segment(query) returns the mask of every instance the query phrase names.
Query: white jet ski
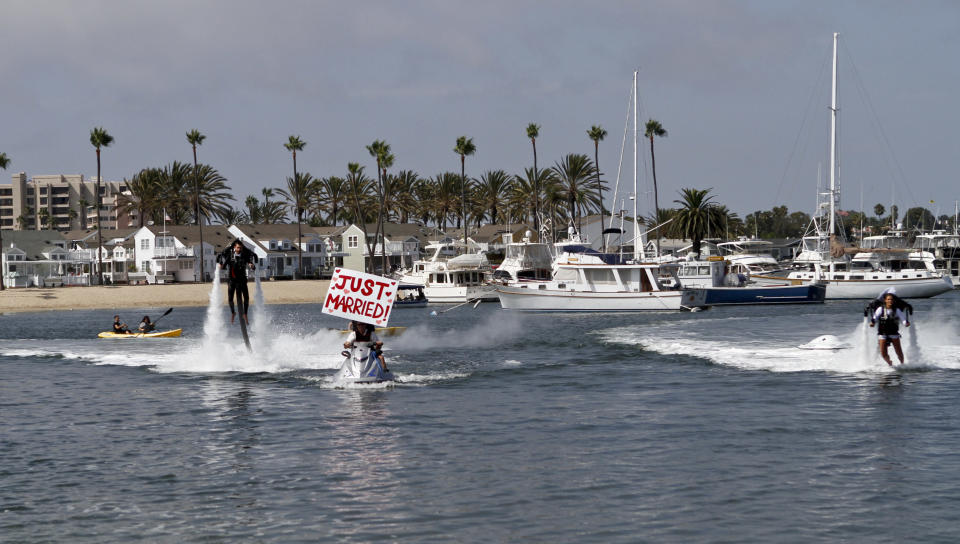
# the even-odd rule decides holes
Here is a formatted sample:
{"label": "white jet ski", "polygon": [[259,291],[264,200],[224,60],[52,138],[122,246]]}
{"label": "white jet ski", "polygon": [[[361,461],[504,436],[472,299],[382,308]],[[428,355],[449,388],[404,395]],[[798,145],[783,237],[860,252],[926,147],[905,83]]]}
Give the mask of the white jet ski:
{"label": "white jet ski", "polygon": [[800,349],[819,350],[832,350],[847,349],[851,347],[851,345],[840,340],[837,336],[831,335],[822,335],[807,343],[799,346]]}
{"label": "white jet ski", "polygon": [[359,345],[343,352],[345,359],[335,377],[335,381],[342,383],[369,384],[397,381],[393,371],[383,371],[375,351],[368,346]]}

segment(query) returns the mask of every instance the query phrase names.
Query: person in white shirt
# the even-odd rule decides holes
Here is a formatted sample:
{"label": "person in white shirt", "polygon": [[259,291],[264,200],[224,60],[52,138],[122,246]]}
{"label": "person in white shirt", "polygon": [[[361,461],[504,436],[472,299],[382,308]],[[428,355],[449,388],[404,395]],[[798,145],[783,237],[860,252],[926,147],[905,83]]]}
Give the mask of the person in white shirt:
{"label": "person in white shirt", "polygon": [[362,343],[366,346],[369,346],[376,354],[382,368],[383,372],[388,372],[382,350],[383,343],[377,335],[373,326],[363,322],[354,321],[351,324],[352,331],[344,344],[344,348],[351,348],[355,346],[355,343]]}
{"label": "person in white shirt", "polygon": [[906,327],[910,326],[909,318],[903,310],[894,307],[894,296],[888,293],[884,298],[884,304],[876,309],[871,317],[870,328],[879,322],[878,330],[879,346],[882,357],[891,367],[893,364],[888,353],[888,346],[892,344],[901,364],[905,361],[901,346],[899,330],[899,322],[903,322]]}

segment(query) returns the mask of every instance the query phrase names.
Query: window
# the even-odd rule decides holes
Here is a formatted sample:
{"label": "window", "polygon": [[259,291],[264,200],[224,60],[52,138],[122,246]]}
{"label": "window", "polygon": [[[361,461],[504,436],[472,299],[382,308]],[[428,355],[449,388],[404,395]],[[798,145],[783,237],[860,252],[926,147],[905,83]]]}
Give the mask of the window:
{"label": "window", "polygon": [[140,244],[140,249],[145,250],[149,250],[150,248],[150,240],[147,238],[143,239],[141,239]]}
{"label": "window", "polygon": [[358,236],[354,235],[350,235],[352,236],[348,236],[348,248],[357,248],[358,246]]}

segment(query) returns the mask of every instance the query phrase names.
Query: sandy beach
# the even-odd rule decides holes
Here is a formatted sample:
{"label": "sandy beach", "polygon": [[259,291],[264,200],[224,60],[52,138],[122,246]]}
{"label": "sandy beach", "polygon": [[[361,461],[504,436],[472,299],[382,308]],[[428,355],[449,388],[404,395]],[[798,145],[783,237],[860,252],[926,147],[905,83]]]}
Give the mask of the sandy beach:
{"label": "sandy beach", "polygon": [[[177,284],[91,287],[25,288],[0,290],[0,313],[86,309],[116,309],[165,307],[207,306],[212,284]],[[326,292],[329,280],[298,280],[292,281],[262,282],[265,304],[319,303]],[[227,285],[220,286],[222,300],[226,303]],[[252,300],[255,287],[251,281],[249,287]]]}

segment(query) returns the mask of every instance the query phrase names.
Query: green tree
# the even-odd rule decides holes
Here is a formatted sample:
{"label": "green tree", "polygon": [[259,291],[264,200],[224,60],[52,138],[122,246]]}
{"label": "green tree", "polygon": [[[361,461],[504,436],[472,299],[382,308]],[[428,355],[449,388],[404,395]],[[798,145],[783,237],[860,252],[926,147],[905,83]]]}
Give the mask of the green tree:
{"label": "green tree", "polygon": [[[202,134],[196,129],[192,129],[185,134],[188,142],[192,148],[194,168],[195,186],[195,194],[200,195],[200,190],[197,156],[197,146],[202,144],[206,136]],[[200,251],[200,283],[205,281],[204,265],[205,261],[203,235],[203,215],[201,212],[199,203],[200,199],[196,199],[197,204],[195,211],[198,227]]]}
{"label": "green tree", "polygon": [[[604,215],[605,213],[603,203],[602,187],[600,179],[599,160],[598,149],[599,151],[599,142],[603,140],[608,132],[599,125],[594,125],[587,131],[588,137],[595,143],[595,154],[596,180],[598,195],[598,199],[600,206],[600,217],[601,233],[604,227]],[[606,253],[606,237],[601,234],[602,244],[602,251]]]}
{"label": "green tree", "polygon": [[586,185],[596,175],[596,169],[592,161],[585,154],[569,154],[554,164],[553,171],[559,185],[563,198],[567,204],[568,219],[571,225],[577,224],[584,212],[589,212],[597,206],[598,197],[590,192]]}
{"label": "green tree", "polygon": [[80,209],[80,214],[81,228],[86,230],[87,226],[87,210],[90,206],[90,203],[85,198],[81,198],[78,202]]}
{"label": "green tree", "polygon": [[465,136],[461,136],[457,140],[453,151],[460,156],[461,162],[461,188],[462,214],[464,234],[464,245],[467,246],[467,235],[468,229],[466,211],[466,197],[467,183],[465,175],[465,157],[474,155],[476,147],[472,139]]}
{"label": "green tree", "polygon": [[315,209],[318,214],[326,212],[327,214],[326,222],[334,226],[338,224],[342,211],[347,204],[348,187],[346,181],[340,177],[333,176],[320,179],[318,183],[318,190],[315,195],[317,199]]}
{"label": "green tree", "polygon": [[[645,137],[649,138],[650,143],[652,176],[653,180],[655,209],[659,210],[658,195],[658,189],[656,173],[654,146],[654,137],[668,137],[667,132],[657,120],[649,119],[646,124],[645,129]],[[657,251],[659,257],[660,251],[659,234],[657,237]],[[699,257],[699,244],[696,249]]]}
{"label": "green tree", "polygon": [[534,174],[533,179],[534,183],[533,192],[534,209],[533,218],[534,229],[539,232],[540,191],[540,187],[538,183],[538,176],[535,175],[538,172],[537,163],[536,139],[539,135],[540,125],[533,123],[529,123],[526,129],[527,136],[531,141],[533,152],[533,170]]}
{"label": "green tree", "polygon": [[97,256],[98,254],[98,284],[103,286],[102,241],[101,215],[102,203],[102,197],[100,192],[102,179],[101,170],[101,149],[111,145],[114,139],[103,127],[96,127],[90,131],[90,143],[95,147],[97,162],[96,204],[98,239]]}
{"label": "green tree", "polygon": [[304,274],[302,255],[302,223],[304,211],[309,207],[317,189],[317,185],[312,177],[309,173],[297,174],[295,178],[287,178],[287,189],[277,189],[277,193],[281,195],[286,200],[288,209],[294,213],[297,221],[298,229],[298,237],[297,241],[299,265],[299,276],[302,278]]}
{"label": "green tree", "polygon": [[713,209],[714,205],[711,201],[714,197],[709,194],[712,189],[701,190],[686,188],[680,191],[681,199],[673,201],[681,206],[676,215],[676,227],[684,238],[692,239],[693,250],[699,260],[701,243],[709,229],[719,233],[723,229],[723,225],[719,223],[718,216]]}
{"label": "green tree", "polygon": [[46,229],[50,228],[51,215],[49,211],[45,206],[39,210],[39,216],[41,227],[42,229]]}
{"label": "green tree", "polygon": [[361,196],[367,197],[372,181],[364,173],[364,167],[356,163],[348,163],[348,173],[346,179],[347,183],[350,187],[354,197],[355,211],[355,220],[360,226],[364,233],[364,242],[367,248],[367,254],[370,259],[365,259],[365,271],[372,273],[373,269],[373,260],[375,256],[375,251],[374,244],[369,237],[367,229],[367,219],[364,213]]}
{"label": "green tree", "polygon": [[[0,152],[0,169],[5,170],[7,169],[11,161],[5,152]],[[0,265],[3,261],[3,249],[2,232],[3,228],[2,221],[0,221]],[[4,279],[4,275],[6,271],[5,267],[0,269],[0,291],[5,290]]]}
{"label": "green tree", "polygon": [[[291,152],[293,163],[293,178],[294,180],[298,179],[297,174],[297,164],[296,157],[298,151],[302,151],[306,145],[306,142],[301,139],[299,135],[296,136],[290,135],[287,142],[283,145],[287,150]],[[268,203],[269,198],[265,190],[263,194]]]}
{"label": "green tree", "polygon": [[886,211],[886,210],[885,206],[881,203],[877,203],[873,208],[874,214],[877,218],[882,218]]}
{"label": "green tree", "polygon": [[[492,224],[498,224],[498,207],[509,191],[512,181],[509,175],[503,170],[486,171],[481,177],[479,182],[476,187],[477,193],[477,202],[487,211],[489,211],[489,217]],[[506,210],[501,210],[501,214]]]}

